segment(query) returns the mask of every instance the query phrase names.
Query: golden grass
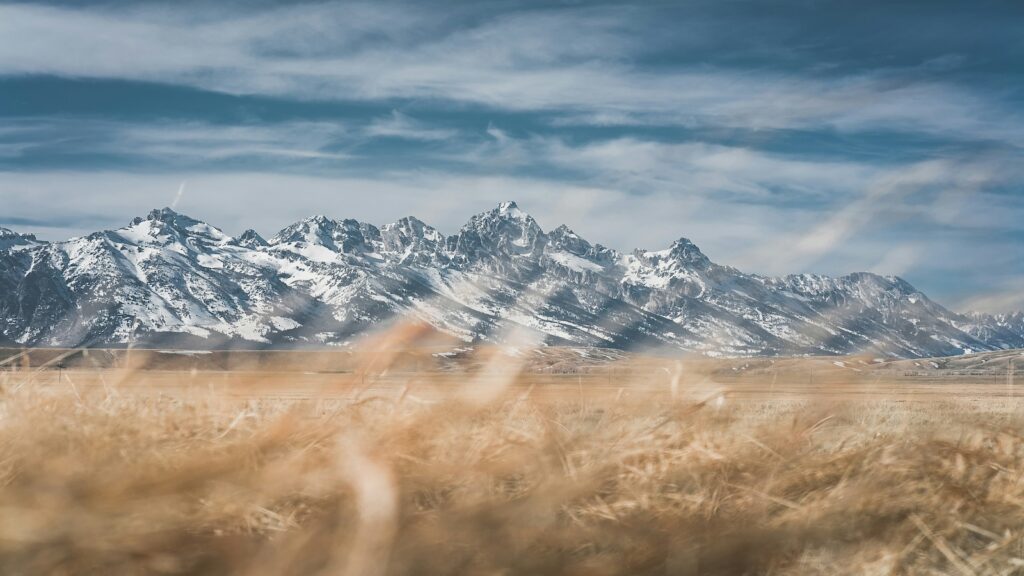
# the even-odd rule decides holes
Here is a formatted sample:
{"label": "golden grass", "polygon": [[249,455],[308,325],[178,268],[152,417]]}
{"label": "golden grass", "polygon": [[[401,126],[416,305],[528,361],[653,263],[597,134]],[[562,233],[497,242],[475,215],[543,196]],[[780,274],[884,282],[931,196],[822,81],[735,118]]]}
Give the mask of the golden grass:
{"label": "golden grass", "polygon": [[[459,390],[438,401],[417,399],[414,387],[376,396],[357,390],[345,397],[283,400],[243,399],[206,392],[173,395],[139,394],[115,387],[30,386],[9,377],[0,397],[0,574],[503,574],[1024,574],[1024,424],[1015,401],[893,403],[882,400],[821,405],[802,401],[698,402],[683,395],[629,395],[589,397],[584,393],[540,400],[527,387],[505,386],[476,395]],[[386,369],[389,354],[379,351],[366,361],[375,370]]]}

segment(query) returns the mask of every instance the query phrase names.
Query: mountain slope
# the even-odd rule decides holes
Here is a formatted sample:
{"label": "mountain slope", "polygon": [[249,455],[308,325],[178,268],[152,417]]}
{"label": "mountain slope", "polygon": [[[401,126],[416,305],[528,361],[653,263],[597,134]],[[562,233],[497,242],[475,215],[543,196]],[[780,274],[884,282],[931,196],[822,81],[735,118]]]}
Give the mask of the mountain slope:
{"label": "mountain slope", "polygon": [[806,274],[770,279],[714,263],[684,237],[665,250],[622,253],[586,241],[564,225],[547,233],[512,201],[471,218],[456,234],[447,237],[413,216],[379,228],[363,222],[315,216],[290,225],[268,240],[250,229],[234,239],[213,226],[165,208],[120,228],[52,244],[0,229],[0,338],[28,345],[118,345],[132,342],[189,347],[345,345],[366,331],[400,317],[414,317],[467,341],[518,341],[627,349],[645,347],[698,351],[710,355],[842,354],[864,352],[899,357],[937,356],[1024,346],[1024,323],[1019,316],[959,316],[937,304],[899,278],[860,273],[834,278]]}

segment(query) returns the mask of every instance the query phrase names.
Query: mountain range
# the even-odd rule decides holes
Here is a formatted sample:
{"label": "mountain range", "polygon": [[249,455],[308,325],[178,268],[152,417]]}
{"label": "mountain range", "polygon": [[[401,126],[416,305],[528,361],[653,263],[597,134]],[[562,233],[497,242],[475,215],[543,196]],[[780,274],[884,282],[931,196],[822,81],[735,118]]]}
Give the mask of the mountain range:
{"label": "mountain range", "polygon": [[863,272],[837,277],[804,274],[781,277],[758,276],[712,262],[696,245],[682,237],[665,250],[624,253],[585,240],[564,225],[547,232],[512,201],[475,216],[451,237],[411,216],[381,227],[367,223],[316,216],[294,223],[267,240],[251,229],[234,237],[208,224],[164,207],[123,227],[54,243],[0,228],[0,344],[39,346],[120,346],[128,344],[186,348],[347,346],[368,331],[405,317],[423,321],[466,342],[533,341],[537,344],[697,352],[715,356],[872,354],[889,357],[927,357],[1024,347],[1024,314],[960,314],[944,308],[900,278]]}

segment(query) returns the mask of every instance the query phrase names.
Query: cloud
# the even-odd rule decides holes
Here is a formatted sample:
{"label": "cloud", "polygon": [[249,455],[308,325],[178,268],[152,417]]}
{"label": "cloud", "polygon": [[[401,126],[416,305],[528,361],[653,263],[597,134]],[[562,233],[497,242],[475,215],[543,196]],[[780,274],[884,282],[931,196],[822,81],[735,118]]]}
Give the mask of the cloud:
{"label": "cloud", "polygon": [[457,130],[433,127],[412,118],[394,109],[388,117],[374,119],[364,130],[364,134],[371,137],[386,137],[427,141],[451,139],[459,134]]}
{"label": "cloud", "polygon": [[187,181],[183,180],[179,186],[176,194],[173,201],[171,202],[170,207],[173,209],[177,207],[181,200],[184,194]]}
{"label": "cloud", "polygon": [[[292,213],[295,219],[336,206],[335,199],[317,194],[329,181],[350,189],[405,191],[409,198],[394,196],[393,205],[413,214],[419,209],[466,216],[458,207],[473,204],[480,209],[504,199],[530,200],[529,191],[544,190],[539,206],[602,241],[627,250],[639,245],[656,249],[686,234],[725,262],[755,271],[776,274],[814,270],[849,270],[848,266],[895,268],[897,246],[876,245],[861,236],[871,229],[881,242],[887,230],[960,229],[1013,228],[1023,208],[1015,196],[978,196],[982,192],[1024,179],[1012,156],[957,157],[900,164],[814,159],[747,148],[694,142],[674,143],[627,137],[576,142],[557,136],[514,137],[493,124],[486,127],[484,139],[448,138],[417,152],[417,167],[350,152],[380,132],[444,132],[397,114],[397,124],[371,122],[370,128],[299,122],[233,126],[190,123],[142,124],[96,121],[55,121],[47,131],[26,122],[30,134],[94,134],[80,147],[85,154],[129,155],[158,170],[154,182],[171,173],[174,183],[161,183],[161,190],[175,189],[184,177],[189,179],[190,197],[198,194],[200,182],[217,178],[231,189],[257,178],[237,164],[212,161],[250,158],[247,170],[260,169],[266,182],[278,181],[272,171],[301,172],[307,177],[286,186],[298,192]],[[242,213],[234,219],[262,216],[237,207],[232,198],[210,193],[203,208],[209,211],[220,200]],[[45,172],[32,178],[11,173],[5,177],[45,187]],[[133,194],[135,183],[102,194],[127,196]],[[644,226],[625,226],[615,221],[625,213]],[[843,255],[839,265],[822,262]],[[149,202],[164,204],[163,192]],[[344,206],[361,206],[358,198]],[[851,246],[866,249],[851,255]],[[296,159],[313,162],[298,167]],[[268,206],[279,201],[268,197]]]}
{"label": "cloud", "polygon": [[[590,178],[562,179],[513,173],[473,175],[460,170],[386,170],[363,174],[346,171],[332,175],[292,174],[261,171],[218,171],[188,170],[147,173],[96,171],[0,172],[0,201],[6,208],[0,224],[56,239],[124,225],[133,217],[173,201],[173,192],[187,179],[187,190],[177,208],[236,234],[251,226],[268,235],[299,219],[318,213],[382,224],[413,214],[452,234],[472,215],[514,198],[548,230],[565,222],[586,238],[625,251],[638,247],[659,250],[681,236],[692,238],[713,260],[748,271],[775,274],[811,271],[834,274],[871,270],[930,279],[922,288],[941,300],[962,301],[979,283],[994,273],[991,266],[1003,266],[999,273],[1012,278],[1020,263],[997,264],[998,237],[985,227],[961,229],[937,225],[929,211],[929,199],[958,186],[975,200],[966,204],[981,222],[1020,219],[1024,210],[1018,198],[999,202],[982,183],[998,184],[986,167],[942,162],[887,169],[865,166],[804,167],[810,182],[824,181],[828,172],[853,174],[869,182],[864,195],[857,195],[855,182],[837,190],[824,206],[795,208],[776,202],[742,202],[709,188],[680,193],[674,172],[701,166],[712,172],[728,157],[733,178],[739,179],[738,191],[759,199],[764,193],[757,171],[800,174],[796,167],[774,167],[773,161],[786,165],[787,160],[740,150],[665,146],[665,151],[649,143],[619,143],[616,163],[601,164],[602,150],[576,150],[565,143],[537,142],[523,147],[531,154],[551,154],[553,163],[601,166]],[[643,182],[663,182],[639,194],[622,185],[635,169]],[[659,179],[644,172],[668,170],[669,177]],[[705,183],[697,168],[689,186]],[[44,224],[27,229],[17,222]]]}
{"label": "cloud", "polygon": [[[561,122],[596,124],[669,124],[685,126],[730,126],[750,129],[828,127],[840,131],[909,130],[1024,144],[1024,119],[997,99],[966,86],[889,70],[825,76],[761,67],[746,69],[713,65],[644,65],[649,50],[640,10],[631,7],[520,11],[474,17],[440,13],[414,4],[352,4],[331,2],[276,7],[245,16],[193,5],[178,8],[92,9],[14,4],[0,7],[0,74],[39,74],[168,82],[238,94],[257,94],[304,99],[347,100],[432,100],[513,110],[544,110],[566,115]],[[696,23],[682,21],[680,34],[701,34]]]}
{"label": "cloud", "polygon": [[336,149],[350,140],[347,127],[335,122],[285,122],[269,124],[245,124],[221,125],[195,121],[133,123],[89,118],[36,118],[10,120],[6,131],[0,133],[0,150],[9,149],[8,156],[13,158],[37,150],[58,150],[66,154],[129,156],[149,161],[167,164],[184,162],[193,164],[244,158],[256,159],[325,160],[341,161],[349,159],[349,155]]}
{"label": "cloud", "polygon": [[677,194],[765,203],[815,200],[825,195],[848,194],[865,184],[877,167],[853,161],[808,160],[797,157],[767,153],[743,147],[708,144],[699,142],[671,143],[626,137],[599,141],[573,146],[558,138],[540,139],[534,161],[545,161],[621,189],[640,194],[656,189],[673,191]]}
{"label": "cloud", "polygon": [[[793,45],[791,33],[821,41],[822,35],[784,18],[719,18],[712,14],[722,3],[685,3],[684,17],[668,18],[662,4],[555,6],[447,4],[443,11],[421,3],[324,2],[240,8],[239,4],[105,4],[89,7],[8,4],[0,6],[0,76],[48,74],[81,80],[107,78],[190,86],[219,93],[257,95],[224,116],[250,118],[243,108],[280,107],[282,121],[228,123],[215,111],[173,120],[160,117],[159,104],[134,115],[138,123],[71,115],[5,119],[0,134],[0,188],[6,222],[37,222],[50,238],[116,225],[169,201],[232,232],[254,226],[267,234],[310,214],[324,212],[382,223],[413,213],[452,233],[471,213],[514,198],[549,227],[567,222],[586,237],[622,249],[663,247],[681,235],[689,236],[718,261],[765,274],[809,271],[835,273],[864,269],[929,278],[940,292],[962,301],[967,276],[985,278],[985,265],[1004,264],[1007,277],[1024,274],[1024,264],[994,255],[1021,238],[1024,117],[1011,89],[1015,76],[984,84],[977,54],[952,54],[963,38],[917,54],[893,45],[879,65],[875,36],[857,43],[846,31],[821,27],[850,45]],[[309,100],[370,103],[345,112]],[[921,44],[912,31],[896,26],[908,44]],[[808,11],[779,2],[783,14]],[[188,194],[172,196],[186,178]]]}
{"label": "cloud", "polygon": [[882,254],[880,259],[866,269],[882,275],[902,276],[919,267],[922,260],[928,253],[927,247],[918,241],[904,244],[892,246],[889,250]]}
{"label": "cloud", "polygon": [[[982,162],[961,162],[949,160],[934,160],[880,170],[856,197],[841,202],[817,218],[813,226],[794,232],[772,235],[746,255],[737,260],[742,263],[759,263],[777,273],[787,270],[801,270],[814,266],[824,258],[835,257],[845,243],[857,242],[860,235],[885,234],[886,230],[903,226],[935,231],[942,228],[942,221],[950,221],[950,215],[932,209],[935,197],[947,197],[951,194],[981,198],[1007,176],[1001,171],[1009,167]],[[921,253],[920,243],[913,247],[906,245],[890,245],[877,266],[891,267],[902,260],[904,270],[912,267],[906,260],[908,252]]]}
{"label": "cloud", "polygon": [[[40,173],[12,172],[0,173],[0,201],[12,207],[0,220],[55,222],[62,226],[45,234],[51,240],[91,231],[96,227],[120,227],[135,216],[168,203],[184,177],[188,182],[188,191],[177,207],[235,234],[251,226],[268,235],[297,220],[319,213],[381,224],[414,214],[452,234],[474,213],[487,210],[504,200],[517,199],[550,230],[565,221],[608,242],[624,241],[635,234],[618,226],[599,236],[599,230],[615,220],[631,200],[627,195],[617,191],[523,177],[485,176],[440,173],[396,172],[365,177],[323,177],[260,172],[139,174],[97,171],[81,172],[65,171]],[[678,201],[666,195],[657,195],[638,210],[640,217],[651,217],[651,226],[678,225],[656,215]],[[89,228],[76,227],[78,221],[86,222]]]}
{"label": "cloud", "polygon": [[965,312],[971,311],[985,313],[1006,313],[1012,311],[1024,310],[1024,277],[1017,277],[1006,279],[993,289],[989,289],[980,294],[971,295],[957,303],[956,309]]}

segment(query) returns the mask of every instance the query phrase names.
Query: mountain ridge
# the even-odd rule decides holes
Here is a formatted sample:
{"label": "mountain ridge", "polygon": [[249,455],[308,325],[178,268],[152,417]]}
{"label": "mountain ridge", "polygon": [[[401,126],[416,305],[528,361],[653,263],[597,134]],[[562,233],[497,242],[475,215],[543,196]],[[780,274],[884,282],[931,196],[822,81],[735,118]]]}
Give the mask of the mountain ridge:
{"label": "mountain ridge", "polygon": [[36,346],[125,345],[131,343],[192,347],[349,345],[362,334],[397,318],[412,317],[465,341],[508,342],[517,334],[539,344],[682,350],[729,356],[868,353],[896,357],[926,357],[1024,347],[1024,317],[1019,313],[1001,315],[957,314],[934,302],[903,279],[861,272],[835,277],[807,274],[765,278],[713,262],[691,240],[682,237],[664,250],[623,253],[583,239],[564,224],[546,233],[532,217],[511,200],[474,216],[450,237],[411,215],[380,227],[356,220],[313,216],[289,225],[267,240],[250,228],[235,238],[204,222],[162,207],[121,227],[59,242],[39,241],[33,236],[0,229],[0,339]]}

